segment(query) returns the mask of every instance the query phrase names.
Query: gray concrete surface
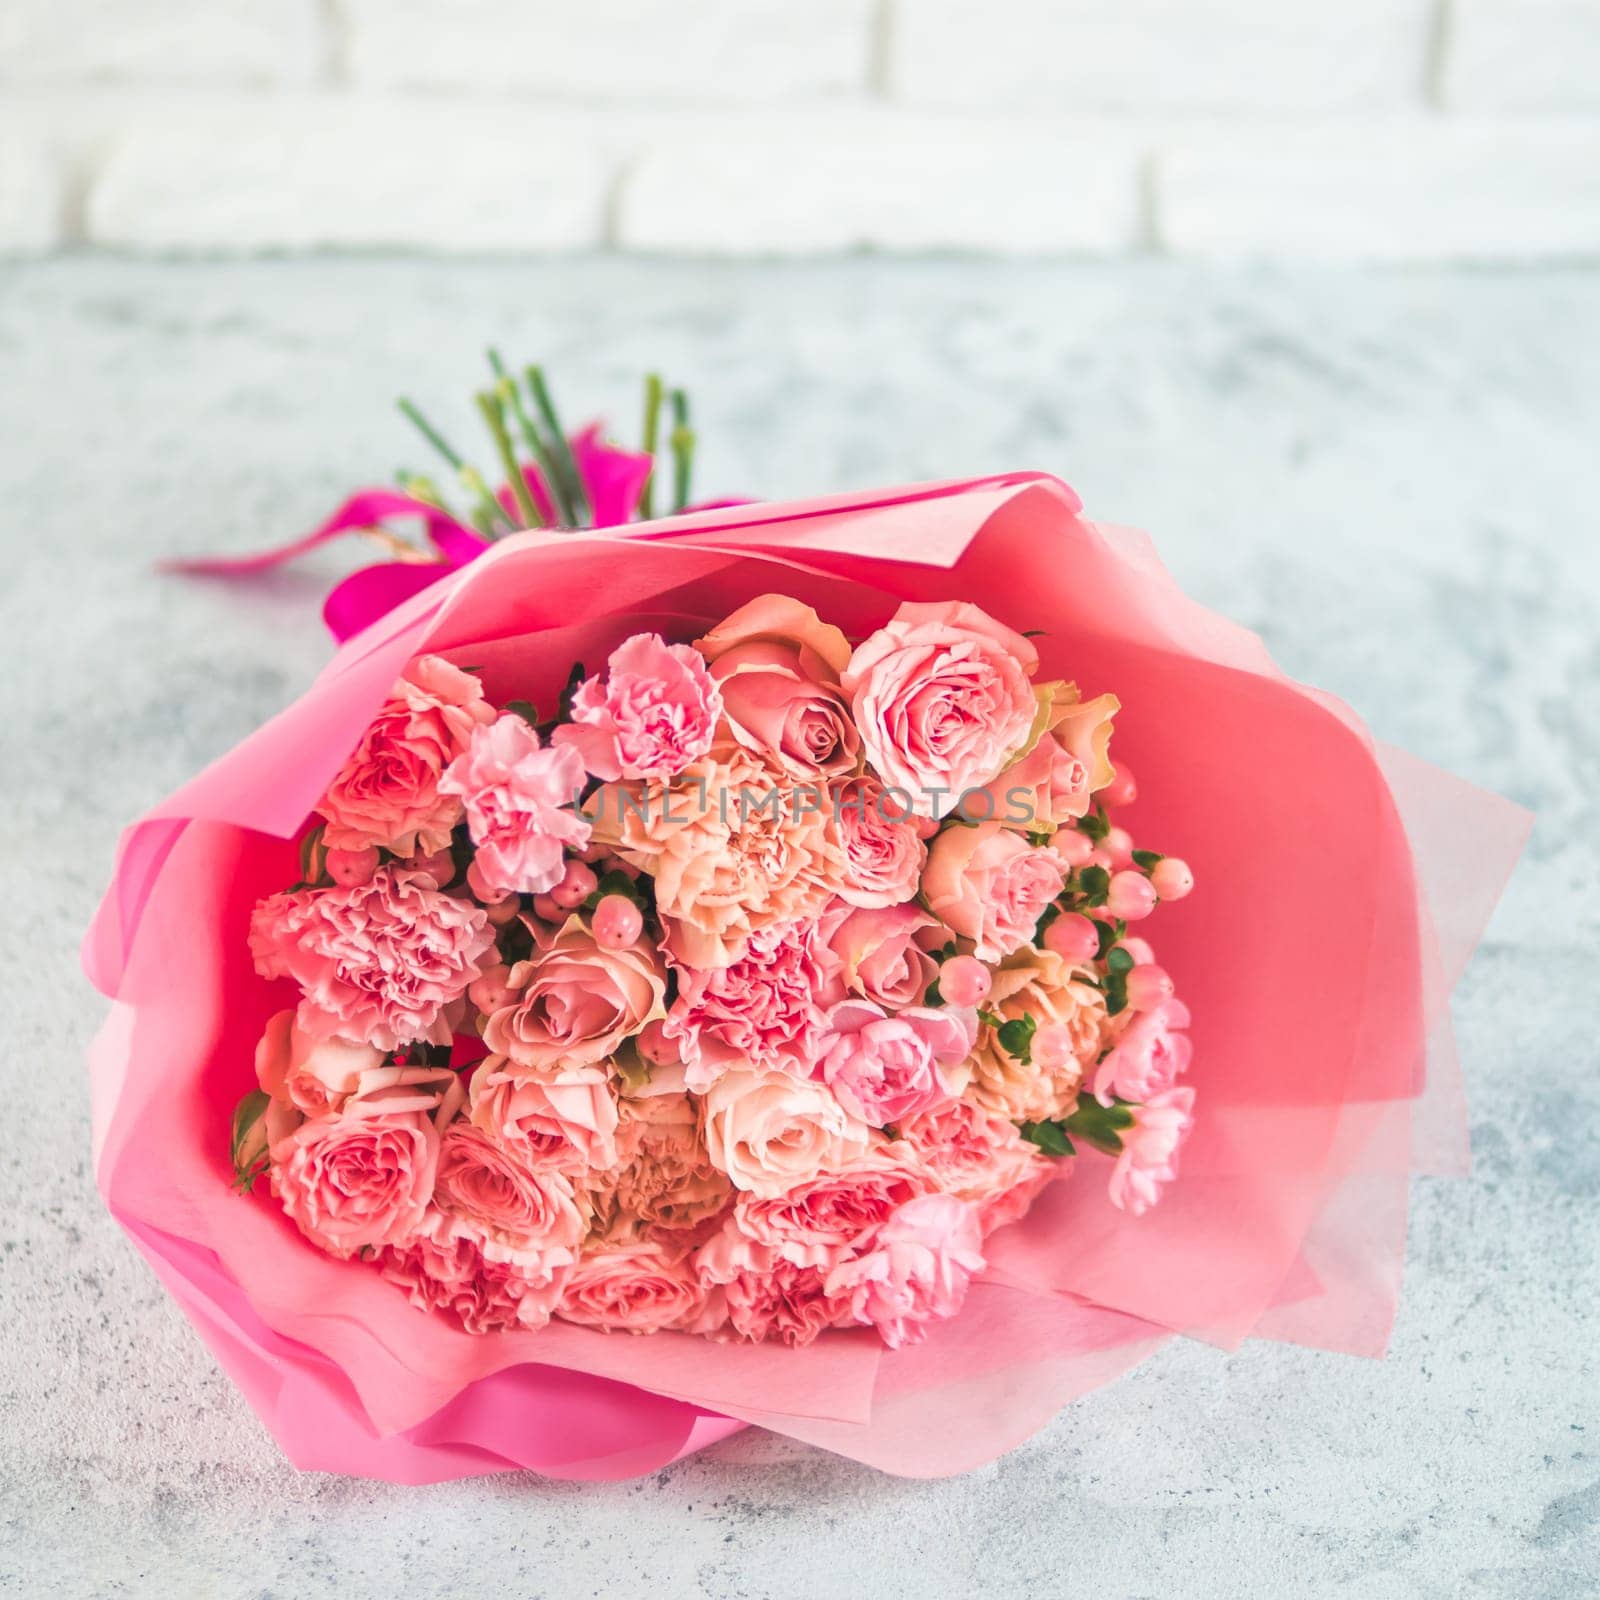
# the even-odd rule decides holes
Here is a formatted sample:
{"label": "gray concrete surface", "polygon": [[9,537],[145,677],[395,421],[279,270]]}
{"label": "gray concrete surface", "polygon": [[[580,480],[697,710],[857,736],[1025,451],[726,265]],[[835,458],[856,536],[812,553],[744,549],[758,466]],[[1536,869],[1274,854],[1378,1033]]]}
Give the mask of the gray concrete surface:
{"label": "gray concrete surface", "polygon": [[[376,260],[185,266],[82,260],[0,271],[0,635],[4,640],[4,896],[0,898],[0,1591],[40,1596],[877,1596],[1580,1597],[1600,1594],[1600,1415],[1595,1376],[1600,1101],[1594,999],[1600,939],[1600,276],[1580,273],[1214,273],[1170,267],[851,263],[821,267],[422,264]],[[341,561],[331,556],[245,592],[155,577],[159,553],[259,545],[306,528],[350,486],[422,459],[387,401],[407,389],[465,434],[468,385],[489,339],[549,361],[569,406],[632,419],[635,373],[652,362],[694,386],[705,445],[701,486],[768,495],[1031,465],[1060,471],[1100,517],[1148,525],[1191,590],[1265,634],[1287,668],[1347,696],[1383,735],[1538,808],[1534,844],[1458,999],[1478,1166],[1470,1182],[1417,1184],[1408,1287],[1391,1355],[1382,1365],[1264,1345],[1227,1356],[1182,1343],[1072,1408],[1008,1460],[959,1480],[918,1485],[752,1433],[642,1482],[593,1487],[507,1478],[412,1490],[294,1473],[100,1208],[91,1183],[82,1049],[101,1012],[74,954],[122,824],[300,690],[326,654],[315,605]]]}

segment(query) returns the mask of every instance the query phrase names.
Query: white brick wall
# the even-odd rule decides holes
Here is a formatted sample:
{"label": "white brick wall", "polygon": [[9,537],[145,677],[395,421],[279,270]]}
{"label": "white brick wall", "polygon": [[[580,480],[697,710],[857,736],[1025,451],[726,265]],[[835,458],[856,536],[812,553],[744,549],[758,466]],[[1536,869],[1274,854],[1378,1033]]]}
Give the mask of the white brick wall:
{"label": "white brick wall", "polygon": [[1600,0],[203,0],[0,0],[0,256],[91,245],[166,252],[249,252],[380,246],[448,252],[611,248],[718,254],[797,254],[865,249],[1121,255],[1132,251],[1399,260],[1600,259]]}

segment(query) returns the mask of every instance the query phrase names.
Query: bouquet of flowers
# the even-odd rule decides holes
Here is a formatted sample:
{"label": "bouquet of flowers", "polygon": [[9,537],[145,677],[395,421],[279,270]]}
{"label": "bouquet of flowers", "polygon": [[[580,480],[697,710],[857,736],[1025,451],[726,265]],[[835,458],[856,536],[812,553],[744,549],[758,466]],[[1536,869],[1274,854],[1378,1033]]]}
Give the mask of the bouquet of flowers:
{"label": "bouquet of flowers", "polygon": [[[398,560],[427,575],[348,640],[307,695],[128,832],[85,958],[114,1005],[93,1057],[98,1178],[108,1203],[297,1463],[410,1481],[521,1466],[573,1478],[644,1472],[751,1422],[914,1476],[958,1471],[991,1458],[1178,1331],[1230,1346],[1252,1334],[1377,1355],[1394,1312],[1410,1172],[1460,1169],[1465,1144],[1444,1004],[1524,838],[1521,812],[1374,742],[1347,707],[1282,677],[1258,641],[1183,597],[1140,536],[1092,524],[1059,481],[1026,474],[774,505],[725,505],[627,525],[483,530],[470,560]],[[508,451],[503,517],[547,475]],[[536,434],[554,464],[559,427]]]}

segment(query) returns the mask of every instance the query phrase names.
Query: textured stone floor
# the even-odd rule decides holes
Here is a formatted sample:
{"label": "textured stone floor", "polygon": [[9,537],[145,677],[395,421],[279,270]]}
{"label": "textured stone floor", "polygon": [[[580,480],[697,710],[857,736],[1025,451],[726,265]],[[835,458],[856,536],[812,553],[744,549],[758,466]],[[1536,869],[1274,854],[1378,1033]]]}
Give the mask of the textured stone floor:
{"label": "textured stone floor", "polygon": [[[1600,274],[1208,273],[1193,268],[858,262],[829,266],[423,264],[377,260],[184,266],[81,260],[0,270],[0,619],[7,714],[0,722],[7,832],[0,934],[0,1590],[28,1596],[921,1596],[1584,1597],[1600,1593],[1600,1267],[1600,982]],[[569,406],[632,421],[635,373],[655,363],[694,388],[704,444],[702,489],[769,495],[1036,465],[1074,482],[1097,517],[1147,525],[1191,590],[1265,635],[1285,667],[1350,699],[1382,735],[1538,809],[1535,839],[1457,1001],[1478,1162],[1470,1182],[1417,1184],[1406,1296],[1390,1357],[1382,1365],[1264,1345],[1230,1356],[1182,1343],[1077,1405],[999,1465],[954,1481],[918,1485],[752,1433],[644,1481],[595,1488],[510,1477],[414,1490],[295,1473],[101,1210],[90,1179],[82,1050],[101,1008],[76,969],[76,940],[103,884],[117,828],[301,690],[326,654],[315,605],[341,561],[332,555],[243,592],[156,577],[159,553],[255,546],[303,530],[351,487],[423,459],[387,400],[412,391],[464,436],[481,347],[491,339],[549,362]]]}

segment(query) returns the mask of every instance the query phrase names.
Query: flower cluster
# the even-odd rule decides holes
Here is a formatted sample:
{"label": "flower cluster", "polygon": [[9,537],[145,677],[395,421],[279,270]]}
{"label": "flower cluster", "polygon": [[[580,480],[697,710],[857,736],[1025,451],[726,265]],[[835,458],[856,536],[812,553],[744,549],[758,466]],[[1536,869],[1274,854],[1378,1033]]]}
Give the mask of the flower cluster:
{"label": "flower cluster", "polygon": [[259,973],[298,985],[298,1004],[273,1016],[256,1052],[258,1085],[234,1119],[234,1163],[244,1187],[264,1172],[288,1217],[322,1250],[371,1263],[415,1300],[475,1331],[540,1327],[553,1316],[594,1328],[806,1343],[828,1329],[867,1325],[896,1347],[958,1311],[993,1230],[1018,1220],[1083,1143],[1108,1153],[1111,1202],[1137,1213],[1159,1198],[1192,1117],[1186,1011],[1135,924],[1192,886],[1183,862],[1139,849],[1111,813],[1134,798],[1133,776],[1107,755],[1116,699],[1039,678],[1035,645],[970,604],[908,604],[858,644],[794,599],[764,594],[690,644],[635,634],[593,675],[577,669],[553,716],[515,698],[491,704],[476,673],[436,656],[414,661],[326,793],[302,842],[302,882],[256,906],[249,939]]}

